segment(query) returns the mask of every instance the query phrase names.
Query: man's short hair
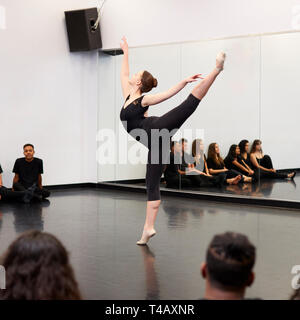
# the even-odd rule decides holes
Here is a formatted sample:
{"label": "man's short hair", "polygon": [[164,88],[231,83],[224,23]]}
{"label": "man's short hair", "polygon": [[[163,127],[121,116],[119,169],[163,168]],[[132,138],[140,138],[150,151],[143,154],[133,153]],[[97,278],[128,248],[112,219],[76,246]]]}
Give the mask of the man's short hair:
{"label": "man's short hair", "polygon": [[187,144],[188,140],[184,138],[183,138],[179,140],[179,143],[184,144],[186,142]]}
{"label": "man's short hair", "polygon": [[215,235],[210,244],[207,250],[206,261],[209,279],[212,285],[221,288],[226,287],[237,288],[241,288],[247,285],[248,280],[255,262],[256,251],[255,247],[248,239],[246,235],[232,232],[227,232],[223,234]]}
{"label": "man's short hair", "polygon": [[34,150],[34,145],[32,144],[28,143],[23,146],[23,151],[27,146],[28,148],[28,146],[33,148]]}

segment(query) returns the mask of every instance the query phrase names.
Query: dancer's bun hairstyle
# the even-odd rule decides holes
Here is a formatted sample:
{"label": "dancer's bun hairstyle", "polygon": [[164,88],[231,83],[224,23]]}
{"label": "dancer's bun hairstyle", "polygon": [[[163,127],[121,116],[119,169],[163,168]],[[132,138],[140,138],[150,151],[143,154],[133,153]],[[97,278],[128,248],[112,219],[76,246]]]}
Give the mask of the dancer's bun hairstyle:
{"label": "dancer's bun hairstyle", "polygon": [[152,90],[152,88],[157,87],[158,82],[157,79],[152,76],[152,74],[145,70],[142,76],[141,82],[142,82],[141,92],[143,93],[148,92]]}

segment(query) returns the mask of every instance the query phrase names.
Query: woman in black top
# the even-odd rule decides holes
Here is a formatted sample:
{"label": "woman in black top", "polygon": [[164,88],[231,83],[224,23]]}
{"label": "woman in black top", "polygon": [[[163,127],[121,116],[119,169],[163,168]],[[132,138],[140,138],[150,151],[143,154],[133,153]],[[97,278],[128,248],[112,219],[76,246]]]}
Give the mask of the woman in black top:
{"label": "woman in black top", "polygon": [[[200,73],[185,79],[173,87],[166,91],[156,94],[143,95],[143,93],[149,92],[152,88],[157,86],[157,80],[148,71],[142,70],[129,79],[128,45],[124,37],[120,47],[124,52],[121,70],[121,82],[123,95],[126,100],[120,112],[120,119],[127,132],[137,140],[144,144],[149,150],[146,174],[147,201],[147,210],[143,233],[141,239],[136,243],[139,245],[145,245],[156,232],[154,228],[156,217],[160,203],[160,180],[165,165],[165,161],[169,154],[169,148],[163,147],[162,138],[166,138],[169,140],[197,108],[201,100],[206,94],[217,77],[223,69],[225,58],[225,54],[221,53],[217,56],[215,68],[203,81],[196,85],[185,101],[165,114],[159,117],[145,117],[145,113],[150,106],[158,104],[170,98],[179,92],[189,83],[197,81],[201,77]],[[154,141],[151,134],[153,131],[162,133],[163,137]]]}
{"label": "woman in black top", "polygon": [[278,173],[273,167],[272,161],[269,155],[264,155],[261,145],[263,143],[258,139],[257,139],[253,142],[250,153],[250,157],[252,164],[254,168],[259,169],[261,178],[279,179],[294,178],[296,174],[296,172],[286,173]]}
{"label": "woman in black top", "polygon": [[250,169],[241,157],[240,149],[238,145],[234,144],[230,147],[228,154],[224,160],[224,161],[226,168],[234,170],[239,172],[244,175],[248,176],[252,176],[254,175],[254,171]]}
{"label": "woman in black top", "polygon": [[238,146],[239,146],[240,150],[240,163],[244,165],[248,170],[249,171],[249,175],[253,175],[254,173],[253,167],[250,159],[249,148],[249,141],[247,140],[241,140]]}
{"label": "woman in black top", "polygon": [[252,182],[252,178],[244,175],[241,175],[239,172],[232,169],[230,170],[225,167],[224,159],[220,156],[220,152],[219,147],[217,143],[210,143],[208,151],[207,164],[209,171],[209,173],[213,175],[217,175],[221,173],[226,173],[226,178],[229,179],[233,178],[235,179],[234,184],[241,182]]}
{"label": "woman in black top", "polygon": [[193,167],[192,170],[199,175],[199,180],[201,180],[200,184],[207,186],[214,186],[221,187],[225,182],[229,184],[233,183],[233,178],[232,180],[228,179],[226,181],[226,174],[221,174],[216,177],[210,174],[208,168],[207,163],[206,156],[204,152],[204,144],[202,139],[195,139],[192,144],[192,154],[194,161]]}

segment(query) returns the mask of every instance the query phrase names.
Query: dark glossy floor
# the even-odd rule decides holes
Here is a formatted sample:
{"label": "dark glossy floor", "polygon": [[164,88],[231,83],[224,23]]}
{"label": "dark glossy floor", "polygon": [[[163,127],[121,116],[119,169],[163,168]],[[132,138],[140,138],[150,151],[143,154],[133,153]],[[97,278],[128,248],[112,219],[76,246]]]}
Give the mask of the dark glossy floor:
{"label": "dark glossy floor", "polygon": [[78,189],[70,190],[53,191],[50,202],[43,204],[22,205],[0,204],[0,252],[4,251],[12,240],[24,230],[37,229],[53,233],[64,243],[71,255],[71,259],[84,297],[88,299],[196,299],[202,297],[204,290],[204,284],[199,271],[200,265],[205,256],[206,247],[214,234],[229,230],[241,232],[247,235],[257,248],[256,279],[254,284],[247,292],[247,297],[259,297],[269,299],[287,299],[291,291],[292,267],[300,264],[300,211],[224,204],[164,196],[157,220],[157,234],[151,241],[149,248],[135,245],[140,235],[145,217],[146,198],[144,194],[121,191],[112,191],[100,189]]}
{"label": "dark glossy floor", "polygon": [[[237,185],[228,185],[223,187],[222,189],[214,187],[188,188],[183,189],[187,192],[189,190],[193,192],[206,193],[229,194],[227,195],[243,196],[260,198],[280,200],[299,201],[300,203],[300,171],[294,180],[287,179],[285,180],[280,180],[276,179],[272,180],[262,180],[258,183],[254,184],[250,183],[241,183]],[[169,190],[164,183],[161,183],[161,189]],[[132,184],[132,185],[145,186],[145,183]]]}

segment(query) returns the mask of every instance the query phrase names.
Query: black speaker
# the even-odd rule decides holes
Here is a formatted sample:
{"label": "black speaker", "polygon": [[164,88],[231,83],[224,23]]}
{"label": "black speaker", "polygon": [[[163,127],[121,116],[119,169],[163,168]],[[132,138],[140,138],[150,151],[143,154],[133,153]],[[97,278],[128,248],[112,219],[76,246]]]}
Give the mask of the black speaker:
{"label": "black speaker", "polygon": [[90,8],[86,9],[69,11],[65,11],[66,24],[69,42],[70,52],[83,51],[88,51],[102,48],[102,43],[100,31],[100,25],[94,31],[93,27],[98,17],[98,12],[97,8]]}

